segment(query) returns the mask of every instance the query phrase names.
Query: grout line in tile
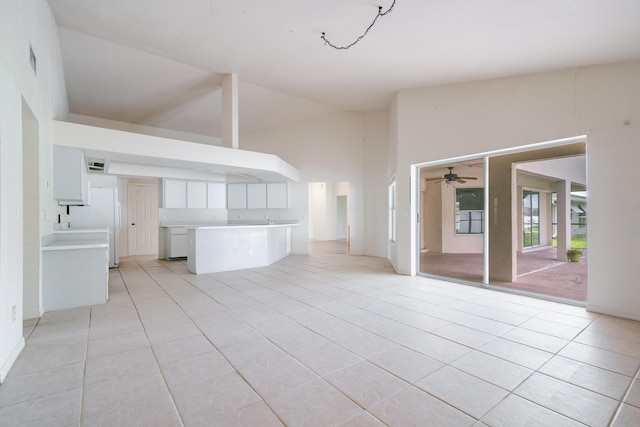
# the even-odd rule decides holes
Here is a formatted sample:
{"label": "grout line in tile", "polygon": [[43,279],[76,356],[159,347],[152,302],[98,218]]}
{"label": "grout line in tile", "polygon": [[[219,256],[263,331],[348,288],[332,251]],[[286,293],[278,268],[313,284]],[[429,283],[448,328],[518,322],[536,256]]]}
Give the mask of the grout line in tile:
{"label": "grout line in tile", "polygon": [[[395,374],[383,368],[380,369],[405,383],[410,387],[415,388],[450,407],[451,407],[461,412],[475,420],[479,419],[461,409],[446,401],[420,388],[404,379],[399,377]],[[227,358],[206,336],[203,331],[203,334],[207,339],[220,353],[234,369],[238,374],[254,391],[257,395],[261,397],[264,402],[279,420],[285,425],[285,423],[265,399],[247,380],[235,367]],[[347,399],[366,412],[368,412],[366,408],[365,408],[357,402],[350,396],[346,394],[336,387],[322,376],[316,374],[318,379],[322,381]],[[313,372],[312,369],[300,361],[293,355],[273,341],[269,338],[265,336],[250,325],[249,322],[244,322],[250,327],[268,341],[302,365]],[[297,324],[306,329],[323,337],[329,341],[349,351],[351,351],[340,344],[300,323],[288,315],[283,313],[283,316],[293,321]],[[365,330],[358,325],[354,324],[325,311],[321,310],[323,312],[335,318],[346,322]],[[371,331],[366,331],[386,340],[389,340]],[[369,413],[376,419],[385,423],[373,414]],[[364,357],[363,359],[369,363],[373,363]],[[395,343],[398,345],[410,349],[409,348],[398,343]],[[387,397],[388,398],[400,392],[399,391]],[[190,319],[192,318],[181,308]],[[173,301],[179,306],[181,306],[175,300]],[[189,282],[188,283],[192,286],[197,287]],[[168,294],[170,298],[172,297]]]}
{"label": "grout line in tile", "polygon": [[635,378],[637,378],[640,373],[640,368],[639,366],[634,375],[632,376],[623,396],[618,402],[616,409],[612,415],[608,425],[613,425],[614,422],[619,415],[625,400],[626,400],[629,395],[634,384]]}
{"label": "grout line in tile", "polygon": [[86,340],[85,345],[85,353],[83,363],[83,374],[81,390],[80,405],[79,424],[82,425],[84,424],[84,407],[85,399],[86,381],[87,365],[89,346],[89,337],[91,328],[92,318],[92,306],[89,310],[89,320],[87,330]]}
{"label": "grout line in tile", "polygon": [[[147,274],[154,282],[173,302],[190,320],[196,328],[200,331],[202,335],[220,355],[231,366],[235,372],[260,399],[276,418],[284,425],[286,424],[277,413],[258,391],[257,391],[245,377],[227,357],[209,338],[194,320],[174,298],[170,293],[166,291],[162,285],[156,281],[150,273],[143,266],[138,263],[141,269],[145,271]],[[158,362],[153,346],[151,346],[151,349],[158,368],[175,410],[182,425],[184,427],[184,423],[179,410],[174,400],[173,394],[170,387],[166,381],[165,375]],[[184,279],[182,279],[185,283],[201,292],[207,297],[215,301],[216,300],[193,284]],[[146,330],[144,327],[144,323],[141,318],[140,321],[141,321],[146,335]],[[136,306],[136,311],[138,310]]]}
{"label": "grout line in tile", "polygon": [[[121,276],[126,291],[136,311],[136,314],[141,324],[151,351],[153,355],[156,366],[160,374],[173,408],[182,427],[184,427],[184,422],[181,414],[176,404],[174,397],[168,384],[167,383],[165,376],[160,366],[154,349],[149,339],[146,328],[144,327],[144,323],[140,315],[139,310],[137,305],[131,296],[130,292],[125,279]],[[140,264],[136,261],[141,268]],[[156,283],[157,287],[159,285]]]}
{"label": "grout line in tile", "polygon": [[[310,264],[306,270],[300,264],[286,265],[276,264],[277,269],[263,270],[262,269],[248,270],[238,275],[237,279],[255,284],[265,289],[279,293],[302,303],[299,299],[278,291],[270,282],[278,280],[280,276],[285,275],[294,276],[303,280],[315,283],[320,283],[326,286],[330,286],[335,289],[343,291],[347,290],[337,286],[330,285],[331,279],[341,281],[348,280],[348,277],[344,277],[341,265],[330,275],[324,274],[319,281],[310,278],[314,274],[305,272],[317,271],[315,267],[324,263],[315,262],[317,263]],[[256,394],[269,409],[274,416],[283,424],[285,423],[269,404],[264,399],[238,371],[235,367],[204,333],[185,309],[175,300],[171,294],[171,290],[167,290],[156,280],[155,276],[161,267],[169,272],[194,289],[197,290],[208,298],[219,303],[215,298],[202,289],[199,288],[197,283],[193,283],[185,279],[185,275],[178,266],[174,269],[169,268],[165,263],[156,263],[152,265],[143,265],[134,257],[132,257],[136,264],[135,269],[140,269],[153,281],[155,285],[167,295],[180,310],[184,313],[207,340],[225,359]],[[379,273],[376,269],[376,272],[366,275],[368,281],[372,282],[372,288],[379,288],[393,282],[391,291],[399,296],[405,296],[400,292],[394,292],[404,289],[414,289],[415,283],[411,281],[399,280],[369,279],[369,277]],[[310,368],[284,349],[267,337],[258,331],[247,321],[239,317],[233,309],[221,304],[229,313],[233,315],[272,344],[304,366],[308,369]],[[335,318],[348,323],[377,336],[387,340],[387,338],[355,323],[328,312],[321,305],[315,307],[309,306],[309,307],[320,311]],[[121,271],[117,270],[123,281],[128,297],[135,308],[138,318],[142,324],[148,342],[149,340],[146,329],[138,310],[138,301],[133,299],[126,282]],[[385,372],[399,379],[410,386],[419,390],[443,402],[450,407],[454,407],[450,402],[440,399],[421,389],[408,381],[401,378],[389,371],[365,358],[364,359],[381,369]],[[353,304],[348,301],[338,298],[338,300],[382,318],[398,322],[404,325],[411,326],[399,320]],[[182,422],[182,418],[173,399],[173,396],[158,362],[154,351],[153,353],[157,367],[162,377],[179,420]],[[306,329],[317,333],[336,345],[346,349],[346,347],[342,346],[331,339],[311,329],[295,320],[290,313],[281,313],[282,316],[294,322],[298,325]],[[633,378],[632,378],[623,398],[619,400],[617,408],[614,412],[610,421],[614,421],[618,415],[623,402],[630,392],[630,388],[633,383]],[[366,412],[381,422],[381,420],[358,404],[349,396],[341,392],[321,376],[316,374],[318,378],[322,379],[325,383],[329,385]],[[536,369],[532,369],[532,372],[512,390],[515,390],[550,361],[547,361]],[[574,341],[575,338],[567,340],[565,344],[555,352],[548,352],[552,354],[550,359],[558,355],[568,345]],[[83,418],[85,379],[83,375],[81,411],[80,416],[80,421],[82,424]],[[271,306],[262,302],[242,290],[238,290],[244,297],[251,299],[266,307]],[[513,391],[509,391],[505,398],[492,407],[479,418],[471,417],[474,419],[480,419],[513,394]],[[326,292],[316,292],[311,290],[312,285],[300,287],[306,291],[310,291],[319,296],[327,296]],[[85,349],[84,372],[86,376],[88,344],[89,327],[87,334],[87,341]],[[525,316],[529,319],[536,317],[539,314],[546,311],[553,312],[558,312],[548,308],[542,310],[537,314]],[[566,417],[567,416],[530,400],[524,399],[553,412],[557,413]],[[358,269],[358,273],[353,274],[361,273],[361,277],[356,276],[358,282],[364,281],[365,273],[362,273],[362,269]],[[585,327],[580,328],[581,332],[577,336],[590,326],[598,317],[594,317]],[[464,354],[447,363],[442,366],[450,366]],[[384,302],[379,295],[373,295],[368,297]],[[420,311],[410,309],[391,303],[392,304],[405,310],[415,311],[421,313]],[[295,285],[295,279],[290,279],[285,282],[290,285]],[[449,308],[460,312],[477,316],[479,315],[460,310]],[[355,296],[361,295],[365,296],[366,292],[354,292]],[[30,331],[29,338],[38,325],[37,323]],[[480,304],[490,309],[495,309],[495,306]],[[469,347],[470,351],[474,350],[483,351],[476,347]],[[527,347],[536,348],[529,345],[512,341]],[[261,282],[264,279],[271,284],[267,285]],[[390,340],[399,346],[407,347],[397,342]],[[459,324],[446,319],[442,319],[453,324]],[[492,341],[502,336],[502,334],[495,336]],[[635,374],[634,378],[638,376],[640,369],[638,369]],[[365,285],[361,285],[357,289],[363,290]],[[497,320],[488,318],[489,320],[507,324]],[[332,266],[330,261],[326,261],[327,266]],[[493,355],[492,356],[508,361],[512,361]],[[464,299],[458,299],[458,301],[469,302]],[[221,283],[233,288],[231,285],[227,285],[216,278]],[[91,326],[91,317],[92,313],[90,311],[90,322],[89,326]],[[440,292],[434,294],[446,294],[446,292]],[[431,334],[431,332],[422,330],[427,334]],[[534,331],[545,335],[549,335],[542,332]],[[592,366],[596,366],[584,362],[580,362]],[[325,272],[320,268],[320,274]],[[139,277],[134,277],[129,279],[134,280]],[[418,300],[426,303],[429,301],[424,301],[420,299]],[[430,292],[434,288],[428,288]],[[461,326],[470,327],[466,325],[462,324]],[[296,275],[292,271],[298,272]],[[423,293],[427,294],[428,290]],[[150,347],[153,351],[153,346]],[[509,325],[515,327],[515,325]],[[509,340],[508,338],[502,338]],[[474,375],[468,374],[474,377]],[[581,386],[573,385],[577,387]]]}

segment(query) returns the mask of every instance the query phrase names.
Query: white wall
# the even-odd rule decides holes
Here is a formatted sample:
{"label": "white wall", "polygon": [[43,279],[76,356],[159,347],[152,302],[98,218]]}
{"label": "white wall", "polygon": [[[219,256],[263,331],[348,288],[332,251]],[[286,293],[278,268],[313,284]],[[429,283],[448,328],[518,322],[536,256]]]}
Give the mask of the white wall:
{"label": "white wall", "polygon": [[222,146],[222,142],[221,138],[217,137],[196,134],[161,128],[99,118],[75,114],[69,114],[68,122],[110,129],[161,137],[199,143],[210,145]]}
{"label": "white wall", "polygon": [[[243,149],[273,153],[300,170],[300,183],[290,183],[289,189],[293,203],[292,210],[300,220],[300,226],[293,229],[292,238],[293,253],[308,253],[308,225],[307,213],[309,206],[308,184],[312,182],[334,182],[341,181],[349,183],[348,205],[349,223],[351,230],[351,254],[386,256],[386,231],[387,211],[386,204],[388,123],[386,113],[345,113],[332,114],[299,122],[268,131],[241,135],[239,146]],[[379,224],[384,224],[383,236],[379,234],[383,228]]]}
{"label": "white wall", "polygon": [[[0,382],[4,378],[24,344],[22,336],[23,303],[22,238],[22,99],[26,102],[38,122],[39,154],[39,164],[28,166],[39,170],[39,236],[51,234],[57,215],[57,206],[53,200],[52,165],[52,142],[51,122],[53,118],[64,119],[68,113],[68,108],[56,26],[47,3],[43,0],[27,1],[3,1],[0,5],[0,215]],[[32,72],[29,63],[29,44],[33,47],[37,60],[37,75]],[[12,313],[14,305],[16,309],[15,321]]]}
{"label": "white wall", "polygon": [[364,133],[365,146],[364,159],[364,201],[365,223],[364,237],[365,255],[380,257],[387,257],[388,253],[388,173],[389,167],[388,163],[389,137],[389,117],[387,111],[367,113],[364,117],[365,122]]}
{"label": "white wall", "polygon": [[[300,122],[259,133],[240,135],[240,147],[247,150],[267,152],[278,156],[300,170],[300,181],[289,185],[292,203],[292,210],[300,220],[300,226],[294,228],[292,234],[292,253],[308,253],[308,222],[309,196],[308,184],[312,182],[329,182],[342,181],[349,182],[349,194],[348,207],[351,229],[351,253],[356,254],[365,254],[364,239],[365,222],[363,185],[364,177],[364,154],[367,143],[364,139],[364,131],[365,121],[362,113],[336,113]],[[386,170],[379,173],[385,174]]]}
{"label": "white wall", "polygon": [[309,187],[308,232],[308,236],[310,240],[330,240],[326,237],[327,231],[326,220],[325,220],[327,208],[326,209],[327,193],[326,183],[322,182],[309,183]]}
{"label": "white wall", "polygon": [[640,288],[637,284],[640,266],[635,260],[640,227],[637,220],[640,209],[640,200],[629,196],[635,194],[635,169],[640,150],[640,84],[640,61],[629,62],[439,87],[406,90],[399,93],[390,117],[397,122],[397,163],[390,173],[398,175],[398,240],[395,254],[398,271],[407,274],[411,269],[411,254],[409,210],[409,177],[411,164],[438,160],[587,134],[587,177],[589,192],[589,286],[588,307],[594,310],[640,320]]}

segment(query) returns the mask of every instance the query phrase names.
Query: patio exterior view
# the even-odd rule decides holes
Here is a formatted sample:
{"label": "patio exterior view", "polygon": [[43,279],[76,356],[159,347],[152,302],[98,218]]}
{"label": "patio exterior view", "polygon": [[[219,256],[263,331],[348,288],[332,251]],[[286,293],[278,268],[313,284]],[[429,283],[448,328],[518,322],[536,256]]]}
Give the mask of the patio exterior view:
{"label": "patio exterior view", "polygon": [[[587,252],[586,241],[587,221],[586,148],[585,144],[571,144],[559,152],[555,149],[542,149],[535,152],[498,156],[489,160],[489,182],[485,183],[484,160],[479,159],[451,163],[445,166],[424,167],[421,171],[421,184],[420,273],[492,287],[496,286],[571,302],[584,303],[587,298]],[[582,253],[579,262],[570,262],[566,251],[571,248],[580,248]],[[440,178],[452,171],[464,179],[455,182]],[[488,260],[488,282],[484,276],[485,247],[489,247]],[[488,191],[488,212],[485,208],[485,191]]]}

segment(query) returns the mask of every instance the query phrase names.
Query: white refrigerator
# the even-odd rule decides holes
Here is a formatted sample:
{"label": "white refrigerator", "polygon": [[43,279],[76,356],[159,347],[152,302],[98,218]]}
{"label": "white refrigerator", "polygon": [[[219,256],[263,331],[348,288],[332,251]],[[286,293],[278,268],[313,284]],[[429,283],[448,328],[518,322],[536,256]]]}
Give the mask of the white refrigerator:
{"label": "white refrigerator", "polygon": [[91,188],[90,205],[80,206],[69,206],[69,212],[70,228],[109,227],[109,264],[111,268],[119,266],[119,234],[121,222],[121,209],[118,200],[118,193],[116,188]]}

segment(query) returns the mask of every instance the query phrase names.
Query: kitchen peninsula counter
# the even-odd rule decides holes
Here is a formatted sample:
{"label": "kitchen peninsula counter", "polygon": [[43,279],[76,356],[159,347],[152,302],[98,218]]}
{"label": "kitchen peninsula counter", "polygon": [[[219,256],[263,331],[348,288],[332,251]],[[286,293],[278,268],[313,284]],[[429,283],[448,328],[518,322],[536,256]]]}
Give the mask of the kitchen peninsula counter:
{"label": "kitchen peninsula counter", "polygon": [[297,221],[268,221],[260,222],[233,223],[206,225],[182,225],[188,231],[187,254],[187,265],[190,272],[197,274],[202,274],[268,266],[290,254],[291,250],[291,227],[299,225]]}

